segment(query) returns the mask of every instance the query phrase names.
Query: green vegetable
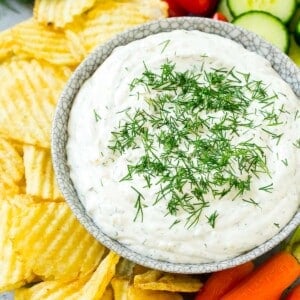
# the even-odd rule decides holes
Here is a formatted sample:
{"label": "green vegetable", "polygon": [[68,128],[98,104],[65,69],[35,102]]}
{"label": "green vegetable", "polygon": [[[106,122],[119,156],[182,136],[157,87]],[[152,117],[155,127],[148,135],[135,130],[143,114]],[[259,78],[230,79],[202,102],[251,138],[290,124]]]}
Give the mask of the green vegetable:
{"label": "green vegetable", "polygon": [[279,48],[282,52],[287,52],[289,48],[289,34],[286,27],[279,19],[272,15],[268,13],[260,11],[251,11],[238,16],[233,22],[234,24],[249,30],[259,35],[263,38],[268,41],[275,46]]}
{"label": "green vegetable", "polygon": [[240,15],[246,13],[250,11],[264,11],[273,15],[279,18],[282,22],[287,23],[291,19],[295,12],[296,8],[296,0],[271,0],[273,1],[265,0],[227,0],[228,6],[230,10],[234,17],[238,17]]}

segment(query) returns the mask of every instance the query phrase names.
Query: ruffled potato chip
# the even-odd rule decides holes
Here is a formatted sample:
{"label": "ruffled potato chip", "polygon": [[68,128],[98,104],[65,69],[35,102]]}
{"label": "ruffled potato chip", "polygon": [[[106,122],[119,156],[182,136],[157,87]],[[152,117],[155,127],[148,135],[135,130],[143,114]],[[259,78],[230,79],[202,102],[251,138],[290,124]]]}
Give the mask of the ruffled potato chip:
{"label": "ruffled potato chip", "polygon": [[[47,281],[39,283],[29,288],[21,288],[16,290],[14,294],[14,299],[17,300],[63,300],[78,300],[78,292],[83,286],[87,279],[85,278],[80,278],[80,279],[69,283],[58,281]],[[114,300],[113,296],[113,292],[111,288],[112,287],[108,287],[101,298],[97,298],[97,300]]]}
{"label": "ruffled potato chip", "polygon": [[77,1],[71,0],[36,0],[34,5],[34,9],[33,11],[35,19],[40,23],[45,25],[52,24],[56,27],[64,27],[68,23],[72,22],[75,16],[77,16],[89,9],[95,4],[96,0],[75,0]]}
{"label": "ruffled potato chip", "polygon": [[4,139],[0,137],[0,195],[2,196],[16,194],[22,191],[22,187],[24,184],[24,169],[22,156],[20,154],[17,150],[15,145],[10,141]]}
{"label": "ruffled potato chip", "polygon": [[15,52],[18,55],[22,55],[37,59],[41,59],[54,64],[71,66],[78,65],[83,59],[82,53],[84,52],[80,43],[78,42],[74,43],[74,36],[72,40],[68,38],[63,30],[55,29],[50,26],[45,26],[40,24],[33,19],[30,19],[15,26],[12,30],[13,39],[17,45]]}
{"label": "ruffled potato chip", "polygon": [[176,292],[195,292],[199,291],[202,286],[201,281],[196,277],[190,275],[165,273],[165,272],[154,270],[150,270],[145,273],[138,275],[134,276],[134,285],[136,288],[150,290],[158,290]]}
{"label": "ruffled potato chip", "polygon": [[26,184],[26,193],[30,195],[38,197],[44,199],[58,201],[62,201],[63,197],[58,188],[55,177],[51,157],[50,150],[46,149],[38,148],[34,146],[30,145],[26,145],[23,147],[24,157],[25,174]]}
{"label": "ruffled potato chip", "polygon": [[35,285],[29,288],[22,288],[15,291],[15,300],[42,300],[40,299],[47,300],[77,300],[76,296],[78,292],[87,281],[87,277],[84,277],[77,280],[71,282],[57,281],[47,281],[35,284]]}
{"label": "ruffled potato chip", "polygon": [[[81,21],[84,26],[77,26],[75,23],[73,30],[77,32],[81,37],[88,52],[92,51],[96,46],[105,42],[117,34],[131,27],[153,20],[159,19],[167,16],[167,4],[160,0],[101,0],[96,3],[92,9],[88,11],[86,15],[82,16],[83,21]],[[73,29],[71,24],[69,30]]]}
{"label": "ruffled potato chip", "polygon": [[85,299],[94,300],[113,300],[113,294],[112,289],[108,286],[112,277],[115,272],[115,267],[120,257],[111,251],[101,262],[93,274],[89,274],[72,282],[54,281],[47,281],[39,283],[29,288],[24,288],[20,289],[15,292],[15,300],[41,300],[39,299],[48,300],[87,300]]}
{"label": "ruffled potato chip", "polygon": [[13,39],[12,32],[12,31],[13,30],[10,29],[0,32],[0,62],[8,58],[14,54],[13,50],[15,46]]}
{"label": "ruffled potato chip", "polygon": [[65,202],[43,202],[19,203],[18,208],[19,210],[16,222],[17,229],[11,234],[11,238],[15,251],[20,254],[22,259],[33,272],[33,273],[46,280],[51,280],[70,281],[88,274],[96,268],[104,253],[105,248],[89,234],[77,220]]}
{"label": "ruffled potato chip", "polygon": [[0,201],[0,292],[9,290],[20,287],[27,283],[32,281],[35,277],[30,268],[28,268],[24,262],[20,258],[17,253],[14,249],[11,241],[10,236],[16,228],[15,222],[18,217],[17,211],[14,206],[7,201]]}
{"label": "ruffled potato chip", "polygon": [[183,298],[180,294],[171,292],[146,290],[140,289],[130,284],[130,280],[125,278],[120,277],[116,277],[114,278],[113,278],[111,283],[113,288],[114,294],[114,300],[154,300],[152,299],[159,300],[183,300]]}
{"label": "ruffled potato chip", "polygon": [[5,62],[0,65],[0,81],[2,85],[0,93],[0,134],[21,143],[32,144],[46,148],[50,148],[50,136],[52,119],[55,106],[62,89],[71,73],[70,68],[54,66],[47,63],[42,63],[36,60],[12,59]]}
{"label": "ruffled potato chip", "polygon": [[156,291],[146,290],[140,289],[133,286],[129,286],[127,300],[154,300],[152,299],[159,300],[183,300],[183,298],[180,294],[176,293],[160,291]]}
{"label": "ruffled potato chip", "polygon": [[117,264],[120,258],[116,253],[110,251],[108,255],[105,258],[100,264],[88,282],[84,286],[80,291],[77,299],[80,300],[92,299],[93,300],[100,299],[104,295],[105,291],[111,280],[115,274]]}
{"label": "ruffled potato chip", "polygon": [[128,298],[128,293],[129,283],[129,279],[124,278],[120,277],[114,277],[111,282],[114,294],[114,299],[117,300],[127,300]]}

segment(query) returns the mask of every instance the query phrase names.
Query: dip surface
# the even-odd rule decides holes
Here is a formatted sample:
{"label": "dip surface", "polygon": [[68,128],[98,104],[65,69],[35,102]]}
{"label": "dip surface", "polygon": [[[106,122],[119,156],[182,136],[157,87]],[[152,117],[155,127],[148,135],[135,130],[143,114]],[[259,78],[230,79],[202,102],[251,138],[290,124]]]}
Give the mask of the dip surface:
{"label": "dip surface", "polygon": [[[88,213],[103,232],[133,250],[151,258],[178,263],[195,263],[219,261],[234,257],[249,250],[271,238],[292,218],[299,206],[299,161],[300,115],[298,99],[290,88],[271,67],[268,61],[227,38],[195,31],[176,30],[171,32],[156,34],[115,49],[89,80],[84,83],[73,103],[68,126],[67,156],[72,180],[79,197]],[[197,98],[202,103],[191,108],[191,103]],[[193,92],[186,88],[191,81],[195,83]],[[177,88],[173,88],[172,77],[176,77]]]}

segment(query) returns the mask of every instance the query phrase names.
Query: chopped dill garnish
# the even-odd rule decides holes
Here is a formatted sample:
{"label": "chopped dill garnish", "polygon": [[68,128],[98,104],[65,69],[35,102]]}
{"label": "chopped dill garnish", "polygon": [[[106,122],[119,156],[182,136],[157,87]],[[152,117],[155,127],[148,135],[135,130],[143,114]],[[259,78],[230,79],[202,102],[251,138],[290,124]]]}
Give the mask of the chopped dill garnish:
{"label": "chopped dill garnish", "polygon": [[277,145],[279,144],[280,140],[283,135],[283,133],[279,134],[277,134],[263,128],[262,129],[263,131],[269,134],[272,138],[273,139],[277,141],[276,144]]}
{"label": "chopped dill garnish", "polygon": [[251,204],[255,206],[259,207],[259,203],[254,200],[251,198],[247,199],[241,199],[245,202]]}
{"label": "chopped dill garnish", "polygon": [[300,139],[299,139],[294,142],[296,143],[293,143],[294,146],[300,149]]}
{"label": "chopped dill garnish", "polygon": [[216,220],[219,215],[216,210],[215,212],[210,215],[211,216],[206,216],[208,222],[212,228],[216,228],[215,227]]}
{"label": "chopped dill garnish", "polygon": [[280,161],[286,166],[288,166],[288,161],[286,158]]}
{"label": "chopped dill garnish", "polygon": [[[266,151],[271,151],[268,147],[257,144],[250,138],[243,138],[244,133],[259,126],[277,126],[281,124],[280,111],[275,111],[274,102],[278,95],[269,95],[265,84],[261,81],[252,80],[251,76],[237,71],[233,68],[229,70],[223,68],[219,69],[195,68],[182,72],[176,71],[175,63],[168,61],[161,65],[160,71],[154,72],[144,64],[144,71],[142,75],[131,82],[129,86],[131,94],[136,92],[137,101],[146,101],[147,108],[134,108],[122,112],[124,117],[111,133],[109,148],[116,154],[121,155],[129,149],[141,149],[141,156],[133,163],[127,163],[127,174],[119,181],[128,181],[137,176],[145,181],[143,189],[147,189],[154,185],[159,187],[152,205],[162,201],[166,204],[166,215],[170,214],[176,216],[179,211],[184,211],[187,215],[185,226],[189,228],[197,224],[203,212],[210,204],[207,200],[211,197],[218,199],[229,195],[234,200],[251,190],[252,178],[266,174],[271,177],[267,166]],[[132,186],[137,194],[135,205],[137,211],[134,221],[140,216],[143,221],[143,195]],[[252,102],[257,102],[258,108],[255,112],[261,115],[263,120],[261,124],[257,124],[254,119],[249,118],[248,109]],[[262,130],[279,143],[282,135],[263,128]],[[218,212],[207,217],[209,224],[214,228]],[[273,182],[259,189],[270,193],[273,188]],[[139,95],[142,89],[150,95],[140,100]],[[257,202],[251,199],[242,201],[258,206]],[[235,137],[242,137],[236,142],[231,142]],[[170,227],[177,224],[177,219]],[[168,45],[166,40],[164,48]]]}
{"label": "chopped dill garnish", "polygon": [[271,183],[267,185],[259,188],[259,190],[260,190],[270,193],[273,191],[273,183]]}
{"label": "chopped dill garnish", "polygon": [[120,114],[126,112],[127,112],[132,108],[128,107],[120,111],[116,112],[116,114]]}
{"label": "chopped dill garnish", "polygon": [[280,228],[280,224],[278,223],[274,223],[272,224],[278,228]]}
{"label": "chopped dill garnish", "polygon": [[143,222],[143,211],[144,203],[143,205],[142,200],[144,200],[144,196],[135,188],[132,185],[131,187],[137,194],[137,198],[134,206],[136,209],[136,214],[134,218],[134,222],[135,221],[138,219],[139,215],[140,217]]}
{"label": "chopped dill garnish", "polygon": [[176,219],[170,226],[169,229],[170,229],[176,225],[180,223],[180,220]]}
{"label": "chopped dill garnish", "polygon": [[101,120],[101,116],[97,113],[95,109],[93,111],[96,123],[97,122]]}
{"label": "chopped dill garnish", "polygon": [[164,41],[158,45],[163,45],[163,47],[161,51],[161,53],[163,53],[171,41],[172,40],[167,39],[169,40]]}

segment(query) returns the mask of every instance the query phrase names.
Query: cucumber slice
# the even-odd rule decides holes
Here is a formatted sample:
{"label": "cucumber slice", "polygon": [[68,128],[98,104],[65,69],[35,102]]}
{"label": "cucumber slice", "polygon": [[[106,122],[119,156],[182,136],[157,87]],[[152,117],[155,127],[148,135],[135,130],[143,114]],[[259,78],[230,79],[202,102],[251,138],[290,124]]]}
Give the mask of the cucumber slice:
{"label": "cucumber slice", "polygon": [[218,8],[217,6],[217,11],[221,12],[227,19],[230,23],[233,19],[233,17],[229,9],[227,4],[227,0],[221,0],[219,3]]}
{"label": "cucumber slice", "polygon": [[287,30],[284,24],[279,19],[272,15],[268,13],[260,11],[250,11],[239,16],[233,20],[233,23],[238,26],[242,27],[259,35],[263,38],[268,41],[275,46],[279,48],[282,52],[287,52],[289,47],[289,35]]}
{"label": "cucumber slice", "polygon": [[300,45],[300,20],[299,18],[297,25],[295,29],[294,35],[296,43],[299,45]]}
{"label": "cucumber slice", "polygon": [[272,0],[274,1],[266,0],[227,0],[228,6],[234,17],[236,17],[242,14],[252,10],[260,11],[264,11],[269,13],[277,17],[286,23],[292,18],[296,9],[296,0]]}
{"label": "cucumber slice", "polygon": [[300,67],[300,48],[296,43],[293,36],[291,36],[291,41],[290,48],[288,54],[291,59]]}

